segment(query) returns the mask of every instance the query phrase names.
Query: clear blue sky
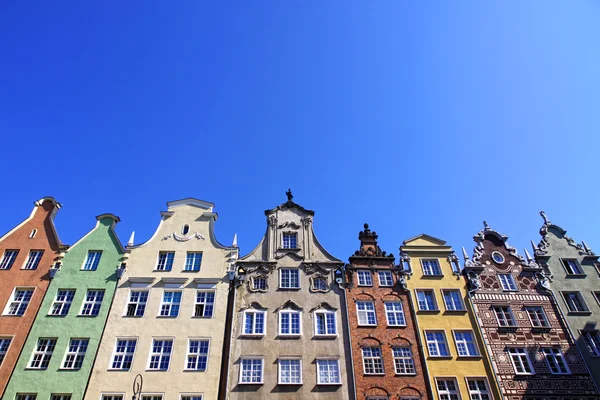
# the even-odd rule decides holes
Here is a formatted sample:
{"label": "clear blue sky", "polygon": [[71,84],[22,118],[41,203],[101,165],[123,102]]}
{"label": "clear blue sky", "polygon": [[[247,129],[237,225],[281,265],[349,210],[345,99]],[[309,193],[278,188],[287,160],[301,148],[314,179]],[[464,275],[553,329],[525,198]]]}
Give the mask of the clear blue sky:
{"label": "clear blue sky", "polygon": [[35,199],[51,194],[64,205],[56,220],[62,241],[72,244],[95,225],[94,215],[110,211],[123,219],[117,229],[123,243],[135,229],[137,242],[150,238],[168,201],[191,196],[214,202],[220,217],[215,228],[219,240],[228,245],[237,231],[242,254],[256,246],[266,228],[263,211],[285,201],[285,191],[291,186],[298,204],[316,211],[315,232],[325,247],[344,261],[358,247],[357,234],[365,221],[380,234],[380,247],[397,255],[401,241],[423,232],[446,240],[456,249],[473,247],[472,236],[482,228],[482,219],[507,236],[520,251],[532,238],[539,241],[540,209],[578,241],[583,239],[600,253],[598,198],[599,192],[598,151],[600,122],[600,3],[596,1],[555,2],[538,1],[433,2],[407,1],[346,2],[262,1],[255,2],[145,1],[2,2],[0,6],[0,122],[3,181],[0,229],[4,233],[28,215]]}

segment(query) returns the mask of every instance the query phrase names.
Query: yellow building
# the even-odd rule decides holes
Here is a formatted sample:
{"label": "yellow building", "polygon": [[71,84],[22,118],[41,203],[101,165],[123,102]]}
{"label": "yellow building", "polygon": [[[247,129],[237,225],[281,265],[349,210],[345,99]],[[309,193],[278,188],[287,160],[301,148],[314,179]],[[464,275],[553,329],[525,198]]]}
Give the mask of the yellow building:
{"label": "yellow building", "polygon": [[476,325],[474,317],[467,299],[468,295],[465,279],[460,272],[460,265],[457,257],[451,247],[444,241],[425,234],[404,241],[400,249],[404,268],[409,271],[407,282],[416,315],[416,324],[423,347],[427,370],[434,397],[441,400],[476,400],[501,399],[497,385],[485,353],[485,347]]}

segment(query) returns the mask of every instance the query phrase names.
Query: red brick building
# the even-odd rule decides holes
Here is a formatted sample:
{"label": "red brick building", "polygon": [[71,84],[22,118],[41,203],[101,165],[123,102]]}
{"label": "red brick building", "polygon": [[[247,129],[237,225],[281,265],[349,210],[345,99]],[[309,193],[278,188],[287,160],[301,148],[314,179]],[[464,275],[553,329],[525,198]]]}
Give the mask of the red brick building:
{"label": "red brick building", "polygon": [[423,357],[417,339],[416,329],[414,323],[414,315],[405,285],[402,268],[394,264],[394,256],[382,251],[377,244],[377,235],[365,223],[364,230],[359,233],[360,249],[350,258],[345,273],[345,282],[349,329],[357,400],[410,400],[431,398],[427,388]]}
{"label": "red brick building", "polygon": [[37,201],[30,216],[10,231],[0,238],[0,398],[3,393],[27,335],[35,318],[50,281],[50,269],[60,257],[60,252],[68,247],[61,244],[55,229],[53,219],[61,204],[49,196]]}

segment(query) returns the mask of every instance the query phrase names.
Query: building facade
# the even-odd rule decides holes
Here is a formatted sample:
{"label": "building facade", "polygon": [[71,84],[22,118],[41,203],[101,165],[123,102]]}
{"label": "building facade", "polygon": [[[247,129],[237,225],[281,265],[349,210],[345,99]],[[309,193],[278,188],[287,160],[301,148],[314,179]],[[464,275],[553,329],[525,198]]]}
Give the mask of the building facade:
{"label": "building facade", "polygon": [[268,398],[277,399],[352,399],[352,385],[348,375],[351,368],[346,326],[344,320],[346,310],[340,285],[342,262],[328,253],[316,238],[313,229],[313,211],[307,210],[292,201],[292,194],[288,191],[288,201],[271,210],[264,211],[267,218],[267,231],[258,246],[247,255],[239,259],[234,300],[232,311],[231,349],[228,358],[229,364],[227,400]]}
{"label": "building facade", "polygon": [[483,343],[468,304],[466,284],[462,277],[458,258],[451,247],[446,245],[446,241],[424,234],[404,241],[400,249],[407,273],[407,285],[411,295],[412,305],[416,311],[417,326],[421,341],[424,345],[425,359],[429,377],[429,383],[435,398],[444,399],[455,397],[466,399],[499,399],[499,393]]}
{"label": "building facade", "polygon": [[7,387],[3,399],[16,400],[82,400],[91,371],[118,279],[118,269],[123,260],[124,251],[114,231],[115,224],[120,220],[112,214],[105,214],[97,217],[97,222],[94,228],[66,251],[61,263],[50,271],[51,281]]}
{"label": "building facade", "polygon": [[508,244],[507,237],[491,229],[484,221],[484,229],[474,236],[476,245],[472,259],[465,255],[464,273],[468,280],[472,303],[503,399],[510,400],[590,400],[598,398],[598,392],[584,362],[571,337],[549,287],[548,277],[543,270],[528,254],[526,259],[519,255],[515,249]]}
{"label": "building facade", "polygon": [[378,235],[365,224],[364,230],[359,233],[360,247],[349,259],[349,263],[345,269],[346,298],[348,311],[348,320],[357,400],[411,400],[432,399],[428,388],[423,356],[419,342],[405,277],[401,265],[395,265],[395,257],[381,250],[377,243]]}
{"label": "building facade", "polygon": [[142,244],[134,245],[133,233],[127,247],[130,254],[115,297],[85,399],[98,400],[124,400],[132,397],[132,386],[135,376],[141,373],[143,380],[141,400],[212,400],[217,398],[225,324],[227,298],[229,283],[227,274],[229,265],[237,256],[237,247],[222,246],[214,236],[214,225],[217,218],[213,203],[190,198],[167,203],[168,210],[162,213],[160,224],[150,239]]}
{"label": "building facade", "polygon": [[59,258],[60,254],[67,246],[62,245],[57,235],[53,221],[56,213],[60,208],[60,204],[51,197],[45,197],[34,203],[34,207],[30,216],[0,238],[0,305],[2,309],[0,316],[0,399],[5,388],[37,313],[50,281],[49,270]]}
{"label": "building facade", "polygon": [[566,319],[568,327],[596,383],[596,387],[600,387],[600,266],[597,255],[583,242],[579,244],[566,235],[567,231],[554,224],[541,212],[544,222],[540,230],[542,238],[538,246],[533,246],[536,260],[550,275],[550,288],[554,294],[559,308]]}

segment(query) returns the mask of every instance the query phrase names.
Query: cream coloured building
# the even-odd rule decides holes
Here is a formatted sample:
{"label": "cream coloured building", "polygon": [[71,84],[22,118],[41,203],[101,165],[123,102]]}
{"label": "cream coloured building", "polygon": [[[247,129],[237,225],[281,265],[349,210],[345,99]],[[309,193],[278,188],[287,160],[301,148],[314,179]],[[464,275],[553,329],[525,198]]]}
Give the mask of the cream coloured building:
{"label": "cream coloured building", "polygon": [[218,395],[229,283],[227,272],[237,257],[238,248],[221,245],[215,238],[213,227],[218,215],[213,212],[214,204],[191,198],[166,203],[169,211],[161,212],[161,222],[153,235],[145,244],[133,245],[133,233],[127,248],[131,253],[119,282],[85,397],[86,400],[129,400],[133,394],[132,384],[137,373],[143,376],[142,400],[215,400]]}

